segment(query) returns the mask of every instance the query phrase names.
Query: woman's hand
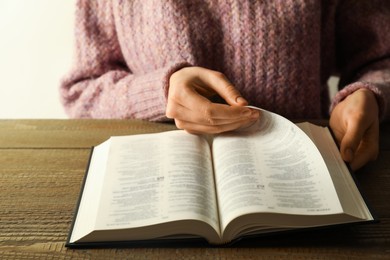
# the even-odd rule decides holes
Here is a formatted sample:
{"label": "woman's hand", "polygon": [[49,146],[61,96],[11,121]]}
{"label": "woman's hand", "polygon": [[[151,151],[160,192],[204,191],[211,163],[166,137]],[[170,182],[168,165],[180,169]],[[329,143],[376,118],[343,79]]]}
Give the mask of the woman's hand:
{"label": "woman's hand", "polygon": [[[229,131],[248,126],[259,118],[259,112],[246,107],[247,102],[226,78],[222,73],[199,67],[187,67],[176,72],[170,77],[168,99],[166,114],[167,118],[173,118],[177,127],[191,133],[195,133],[199,134],[204,133],[211,134]],[[224,99],[227,104],[212,103],[209,98],[218,95]]]}
{"label": "woman's hand", "polygon": [[337,105],[332,112],[330,119],[330,125],[340,146],[340,151],[343,159],[348,162],[353,170],[357,170],[368,162],[376,159],[379,151],[379,129],[378,106],[376,99],[373,92],[367,89],[359,89],[350,95]]}

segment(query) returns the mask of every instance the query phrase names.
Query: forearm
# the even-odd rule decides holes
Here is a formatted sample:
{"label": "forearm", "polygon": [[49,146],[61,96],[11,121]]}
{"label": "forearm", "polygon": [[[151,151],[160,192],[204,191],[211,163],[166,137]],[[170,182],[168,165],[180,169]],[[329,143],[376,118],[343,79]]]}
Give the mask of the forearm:
{"label": "forearm", "polygon": [[390,120],[390,60],[383,60],[383,61],[373,64],[357,75],[353,83],[349,84],[342,89],[335,97],[332,103],[331,110],[332,111],[334,107],[348,96],[357,90],[363,88],[371,90],[375,95],[378,104],[379,110],[379,116],[381,120]]}
{"label": "forearm", "polygon": [[[114,12],[113,1],[89,1],[79,0],[77,3],[75,27],[75,59],[72,69],[61,83],[60,90],[61,100],[68,115],[74,118],[133,118],[157,121],[166,120],[165,113],[169,78],[172,73],[186,65],[177,59],[171,63],[159,64],[154,64],[152,59],[150,64],[141,68],[134,65],[139,57],[130,55],[128,49],[132,40],[130,37],[119,39],[117,25]],[[124,55],[122,46],[128,55]]]}
{"label": "forearm", "polygon": [[166,66],[165,68],[158,69],[142,75],[134,75],[128,72],[121,70],[110,70],[98,76],[92,77],[87,74],[83,75],[82,70],[76,70],[67,77],[61,84],[61,99],[66,111],[70,117],[77,118],[132,118],[149,120],[154,121],[162,121],[167,120],[165,113],[167,98],[167,88],[170,75],[175,71],[186,65],[178,63]]}

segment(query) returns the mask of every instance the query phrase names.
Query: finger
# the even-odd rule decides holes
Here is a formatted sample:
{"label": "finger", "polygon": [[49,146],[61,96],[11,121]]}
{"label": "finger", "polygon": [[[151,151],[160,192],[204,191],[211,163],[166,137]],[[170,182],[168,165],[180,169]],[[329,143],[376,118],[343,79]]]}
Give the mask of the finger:
{"label": "finger", "polygon": [[215,103],[210,102],[204,106],[199,106],[194,108],[196,112],[201,115],[208,121],[215,119],[219,119],[230,120],[234,121],[241,120],[244,118],[251,118],[256,119],[260,116],[260,111],[250,109],[245,107],[237,106],[231,106],[223,104]]}
{"label": "finger", "polygon": [[347,128],[345,134],[341,140],[340,149],[342,157],[345,161],[350,162],[354,159],[354,155],[361,141],[366,130],[367,130],[366,127],[361,125],[361,121],[359,120],[349,120],[347,124]]}
{"label": "finger", "polygon": [[352,170],[356,170],[360,168],[369,162],[375,160],[377,157],[379,152],[379,148],[377,144],[378,143],[368,143],[367,141],[367,145],[364,145],[364,147],[359,147],[353,159],[350,163]]}
{"label": "finger", "polygon": [[373,148],[366,150],[366,148],[364,152],[357,152],[354,157],[350,164],[351,169],[355,171],[356,170],[360,168],[369,162],[375,159],[377,155],[377,152],[373,146]]}
{"label": "finger", "polygon": [[194,112],[187,108],[180,105],[177,105],[173,111],[169,113],[170,118],[176,119],[199,124],[204,125],[216,126],[220,125],[224,125],[234,123],[239,121],[243,121],[243,119],[252,119],[256,120],[259,116],[259,113],[250,111],[247,113],[241,113],[241,116],[224,118],[225,117],[218,117],[218,115],[215,117],[206,117],[201,114]]}
{"label": "finger", "polygon": [[360,168],[367,163],[376,159],[379,153],[379,124],[373,124],[367,131],[364,136],[362,141],[359,146],[352,161],[351,161],[350,165],[353,170],[356,170]]}
{"label": "finger", "polygon": [[[230,106],[225,104],[213,103],[205,97],[198,94],[195,89],[190,88],[186,88],[181,92],[180,92],[175,100],[177,106],[178,105],[188,108],[189,111],[183,111],[182,115],[186,115],[186,118],[188,112],[191,111],[191,113],[197,114],[199,118],[203,118],[207,121],[211,121],[214,119],[231,119],[236,120],[242,118],[254,117],[258,117],[259,113],[249,108],[241,106]],[[185,118],[180,118],[179,111],[169,111],[176,114],[176,118],[181,119]],[[188,120],[193,122],[194,120]],[[187,117],[186,120],[188,121]]]}
{"label": "finger", "polygon": [[232,131],[246,126],[251,124],[256,120],[243,120],[236,122],[228,124],[211,126],[212,125],[202,125],[195,123],[175,119],[176,126],[180,129],[183,129],[190,133],[197,134],[218,134],[224,132]]}
{"label": "finger", "polygon": [[[248,105],[248,102],[243,98],[239,92],[227,78],[224,74],[216,71],[208,70],[208,73],[199,73],[198,75],[199,79],[209,87],[210,87],[219,95],[230,105],[234,105],[243,106]],[[201,70],[206,70],[208,69],[201,68]]]}

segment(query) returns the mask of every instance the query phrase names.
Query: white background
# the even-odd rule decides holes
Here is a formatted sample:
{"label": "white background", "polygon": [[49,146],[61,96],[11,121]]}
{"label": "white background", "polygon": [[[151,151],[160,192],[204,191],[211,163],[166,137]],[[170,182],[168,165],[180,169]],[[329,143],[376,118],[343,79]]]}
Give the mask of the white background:
{"label": "white background", "polygon": [[69,69],[72,61],[73,51],[73,35],[75,0],[0,0],[0,119],[7,118],[67,118],[59,101],[59,81]]}

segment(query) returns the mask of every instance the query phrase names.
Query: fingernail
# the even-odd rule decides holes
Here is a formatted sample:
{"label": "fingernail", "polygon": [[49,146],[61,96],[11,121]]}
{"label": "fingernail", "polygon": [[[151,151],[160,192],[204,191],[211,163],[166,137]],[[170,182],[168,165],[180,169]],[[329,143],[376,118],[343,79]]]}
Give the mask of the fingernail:
{"label": "fingernail", "polygon": [[251,113],[251,118],[253,119],[257,119],[259,116],[259,112],[255,110],[252,110]]}
{"label": "fingernail", "polygon": [[252,111],[250,109],[246,109],[242,114],[243,117],[248,117],[252,116]]}
{"label": "fingernail", "polygon": [[237,102],[235,103],[245,103],[246,101],[243,97],[239,96],[240,97],[237,97],[235,101]]}

